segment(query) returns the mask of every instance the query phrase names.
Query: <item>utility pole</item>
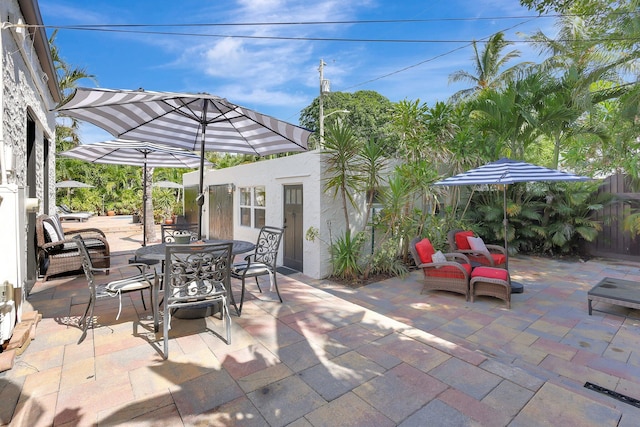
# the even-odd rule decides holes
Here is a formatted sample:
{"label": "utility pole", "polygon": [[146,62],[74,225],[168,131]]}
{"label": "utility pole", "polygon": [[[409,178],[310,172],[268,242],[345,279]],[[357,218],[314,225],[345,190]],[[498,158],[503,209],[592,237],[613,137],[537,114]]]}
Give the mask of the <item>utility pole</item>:
{"label": "utility pole", "polygon": [[330,92],[330,85],[329,81],[324,79],[323,69],[326,64],[321,58],[319,69],[320,86],[319,107],[319,123],[320,145],[321,149],[324,145],[324,116],[323,95]]}

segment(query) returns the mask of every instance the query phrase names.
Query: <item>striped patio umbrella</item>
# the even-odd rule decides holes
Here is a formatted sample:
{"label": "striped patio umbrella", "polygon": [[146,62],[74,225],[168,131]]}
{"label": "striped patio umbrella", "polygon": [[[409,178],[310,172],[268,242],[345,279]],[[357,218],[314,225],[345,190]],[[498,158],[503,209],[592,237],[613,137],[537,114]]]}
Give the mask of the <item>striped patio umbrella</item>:
{"label": "striped patio umbrella", "polygon": [[143,222],[144,226],[143,239],[143,246],[146,245],[147,234],[153,234],[153,221],[147,222],[147,190],[148,180],[147,167],[197,168],[203,165],[212,166],[210,162],[201,160],[200,156],[189,150],[146,142],[119,139],[115,140],[80,145],[69,150],[59,153],[60,156],[77,159],[93,163],[138,166],[143,167]]}
{"label": "striped patio umbrella", "polygon": [[[142,90],[115,90],[96,88],[78,88],[70,100],[55,109],[60,114],[89,122],[104,129],[116,137],[160,143],[200,152],[200,157],[203,162],[205,150],[263,156],[277,153],[306,151],[311,131],[240,106],[214,95],[146,91]],[[204,202],[203,175],[203,165],[201,165],[198,202],[199,208],[199,238],[201,233],[202,215],[202,206]]]}
{"label": "striped patio umbrella", "polygon": [[81,182],[74,180],[64,180],[66,181],[61,181],[56,183],[55,186],[57,188],[92,188],[95,186]]}
{"label": "striped patio umbrella", "polygon": [[432,184],[438,186],[488,185],[503,185],[504,220],[503,218],[504,231],[505,249],[507,249],[507,269],[508,267],[508,246],[507,231],[508,225],[506,195],[506,185],[520,182],[563,181],[567,181],[576,182],[589,180],[590,178],[531,164],[526,162],[503,158],[497,161],[489,163],[463,173],[445,179]]}
{"label": "striped patio umbrella", "polygon": [[170,181],[158,181],[160,182],[156,182],[152,185],[155,187],[161,188],[178,189],[182,189],[184,185]]}

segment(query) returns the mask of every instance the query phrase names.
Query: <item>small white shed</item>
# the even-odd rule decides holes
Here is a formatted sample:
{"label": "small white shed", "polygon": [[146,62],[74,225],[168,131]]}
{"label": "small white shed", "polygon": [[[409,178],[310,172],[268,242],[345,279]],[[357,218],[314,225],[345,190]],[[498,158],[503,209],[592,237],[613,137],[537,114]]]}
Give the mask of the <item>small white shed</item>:
{"label": "small white shed", "polygon": [[[340,201],[324,191],[323,179],[325,167],[319,150],[222,169],[206,171],[204,176],[205,196],[203,215],[203,235],[208,237],[231,238],[242,240],[255,241],[262,225],[285,226],[285,232],[279,254],[278,264],[300,271],[312,278],[323,278],[329,276],[332,270],[329,250],[330,242],[336,237],[344,234],[345,222]],[[184,174],[183,182],[187,193],[198,189],[199,171]],[[362,216],[351,211],[350,219],[352,227],[361,229]],[[318,235],[312,242],[305,237],[310,229],[317,231]],[[225,221],[231,231],[226,232]],[[188,212],[193,206],[186,206]]]}

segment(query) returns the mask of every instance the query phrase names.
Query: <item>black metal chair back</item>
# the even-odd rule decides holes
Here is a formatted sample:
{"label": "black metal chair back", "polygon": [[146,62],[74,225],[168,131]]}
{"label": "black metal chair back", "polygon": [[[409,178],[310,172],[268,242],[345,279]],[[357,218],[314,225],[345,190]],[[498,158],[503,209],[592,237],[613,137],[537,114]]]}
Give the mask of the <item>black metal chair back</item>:
{"label": "black metal chair back", "polygon": [[260,231],[253,254],[246,256],[244,262],[233,265],[231,273],[232,277],[242,280],[242,286],[240,304],[239,310],[237,309],[238,316],[241,314],[244,299],[245,289],[245,279],[249,277],[254,277],[258,288],[261,293],[262,291],[259,285],[258,277],[268,275],[270,278],[271,287],[275,287],[276,292],[281,303],[283,302],[282,298],[279,292],[276,275],[278,251],[284,230],[283,228],[268,226],[263,226]]}
{"label": "black metal chair back", "polygon": [[[233,301],[230,291],[230,275],[232,243],[194,244],[166,244],[166,250],[163,281],[164,295],[163,311],[164,357],[168,358],[168,334],[170,327],[171,315],[174,309],[187,308],[206,308],[213,305],[218,305],[222,320],[226,323],[226,340],[229,345],[231,341],[231,321],[228,306],[228,297]],[[154,318],[155,331],[158,330],[159,320],[157,314]]]}
{"label": "black metal chair back", "polygon": [[190,223],[186,223],[182,224],[161,224],[161,238],[163,243],[176,243],[176,235],[182,235],[186,232],[190,234],[190,241],[193,242],[198,239],[198,224]]}

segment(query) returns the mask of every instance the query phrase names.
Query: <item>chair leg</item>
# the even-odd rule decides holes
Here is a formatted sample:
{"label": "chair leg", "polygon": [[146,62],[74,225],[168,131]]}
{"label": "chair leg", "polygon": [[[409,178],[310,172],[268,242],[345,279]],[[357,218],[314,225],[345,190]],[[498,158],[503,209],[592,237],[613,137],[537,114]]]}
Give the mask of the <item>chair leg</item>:
{"label": "chair leg", "polygon": [[229,284],[228,298],[230,298],[231,302],[231,303],[234,307],[237,315],[240,317],[240,310],[239,310],[234,297],[232,289],[231,284]]}
{"label": "chair leg", "polygon": [[166,305],[164,309],[163,330],[163,335],[164,349],[163,358],[166,360],[168,357],[168,351],[169,353],[168,344],[168,339],[169,339],[168,335],[169,331],[170,313]]}
{"label": "chair leg", "polygon": [[275,272],[271,272],[270,275],[270,280],[271,278],[273,282],[272,282],[275,286],[276,291],[279,299],[282,304],[283,302],[283,300],[279,292],[279,290],[277,282],[276,274]]}
{"label": "chair leg", "polygon": [[77,344],[83,342],[86,337],[89,322],[92,322],[93,314],[93,310],[95,302],[95,298],[91,294],[90,299],[84,314],[79,321],[79,326],[81,326],[83,331],[79,339]]}
{"label": "chair leg", "polygon": [[240,317],[242,311],[244,298],[245,292],[245,280],[246,279],[242,278],[241,297],[240,302],[240,306],[238,311],[238,316]]}
{"label": "chair leg", "polygon": [[157,333],[159,329],[159,315],[160,303],[158,302],[159,298],[159,286],[157,282],[158,281],[155,282],[153,293],[154,297],[152,299],[152,304],[154,324],[154,332]]}
{"label": "chair leg", "polygon": [[258,276],[255,277],[256,284],[260,292],[261,294],[262,292],[262,291],[259,284]]}
{"label": "chair leg", "polygon": [[144,297],[143,290],[142,288],[140,291],[140,292],[143,305],[143,307],[145,311],[147,310]]}
{"label": "chair leg", "polygon": [[220,317],[223,317],[226,328],[227,340],[227,344],[230,345],[231,343],[231,317],[229,311],[229,306],[228,306],[226,298],[223,298],[222,301],[222,308],[221,306],[222,316]]}

